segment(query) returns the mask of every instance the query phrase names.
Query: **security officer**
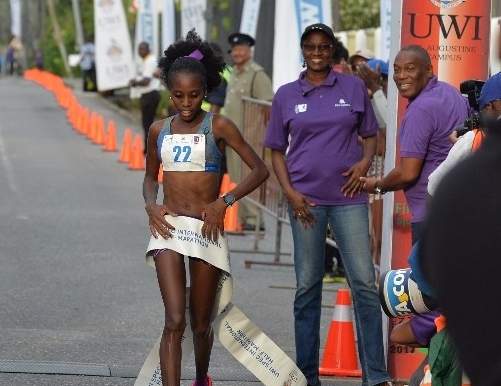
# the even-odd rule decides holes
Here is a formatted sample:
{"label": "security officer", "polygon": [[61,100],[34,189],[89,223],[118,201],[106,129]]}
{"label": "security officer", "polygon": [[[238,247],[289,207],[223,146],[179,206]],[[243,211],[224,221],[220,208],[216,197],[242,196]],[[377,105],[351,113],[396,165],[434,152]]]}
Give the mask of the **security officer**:
{"label": "security officer", "polygon": [[[237,32],[229,35],[228,40],[231,48],[229,52],[234,63],[233,70],[228,85],[224,109],[224,114],[234,122],[240,130],[243,130],[243,96],[269,101],[273,98],[272,81],[261,66],[252,60],[252,56],[253,52],[251,47],[255,45],[255,40],[247,34]],[[226,153],[228,170],[231,180],[237,183],[241,181],[241,161],[239,156],[234,153],[232,149],[227,148]],[[254,215],[242,201],[239,215],[240,221],[244,226],[248,225],[252,225]]]}

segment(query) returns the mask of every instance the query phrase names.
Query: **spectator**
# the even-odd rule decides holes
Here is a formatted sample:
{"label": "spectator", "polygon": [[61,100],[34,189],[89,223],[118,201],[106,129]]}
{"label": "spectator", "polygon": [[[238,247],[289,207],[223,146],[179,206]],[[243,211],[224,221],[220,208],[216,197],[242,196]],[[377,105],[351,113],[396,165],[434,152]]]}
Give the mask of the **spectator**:
{"label": "spectator", "polygon": [[353,73],[356,73],[360,64],[366,63],[370,60],[374,58],[374,54],[370,51],[365,49],[361,50],[357,50],[349,59],[349,63],[351,67]]}
{"label": "spectator", "polygon": [[[368,176],[379,178],[383,177],[384,169],[384,159],[386,147],[386,131],[388,110],[387,105],[388,63],[379,59],[371,59],[366,63],[359,64],[357,74],[364,82],[371,98],[371,103],[376,115],[379,128],[377,136],[377,150],[370,170]],[[378,265],[380,261],[383,207],[383,204],[381,195],[375,194],[370,194],[369,199],[371,205],[372,221],[372,246],[374,260]]]}
{"label": "spectator", "polygon": [[8,72],[10,76],[14,75],[15,69],[15,51],[14,47],[10,44],[7,48],[5,57],[6,67]]}
{"label": "spectator", "polygon": [[338,45],[334,51],[333,58],[333,70],[337,72],[348,74],[352,73],[348,60],[349,60],[349,53],[348,51],[341,41],[338,41]]}
{"label": "spectator", "polygon": [[[224,107],[225,115],[233,121],[242,132],[243,128],[243,104],[242,97],[249,97],[262,100],[271,100],[273,96],[272,84],[270,79],[262,67],[252,60],[252,47],[256,41],[250,36],[246,34],[237,32],[229,35],[228,40],[231,47],[230,52],[234,64],[232,73],[228,84],[226,98]],[[226,158],[228,171],[230,175],[231,180],[237,183],[241,182],[241,162],[240,158],[229,146],[226,150]],[[257,210],[251,207],[244,202],[240,203],[239,217],[240,221],[243,225],[244,229],[259,225],[255,223]]]}
{"label": "spectator", "polygon": [[301,47],[306,67],[297,80],[280,87],[273,100],[271,116],[264,144],[272,150],[272,160],[275,173],[289,202],[289,213],[294,244],[294,254],[297,289],[294,304],[295,330],[297,363],[311,386],[319,385],[319,335],[321,308],[322,278],[324,273],[325,237],[328,223],[334,233],[353,295],[359,351],[364,385],[387,384],[389,377],[386,371],[383,350],[381,309],[375,286],[375,275],[370,253],[367,196],[360,193],[360,177],[366,175],[376,149],[377,124],[364,83],[355,77],[338,73],[332,70],[332,60],[337,41],[330,27],[323,24],[314,24],[306,28],[301,37]]}
{"label": "spectator", "polygon": [[80,66],[82,73],[83,91],[96,91],[97,89],[96,75],[95,60],[95,52],[94,39],[92,36],[87,42],[82,45],[81,49],[81,53]]}
{"label": "spectator", "polygon": [[[457,126],[461,125],[468,115],[469,107],[465,98],[460,94],[458,90],[446,83],[438,81],[434,75],[430,58],[426,50],[419,46],[412,45],[402,48],[394,61],[394,80],[401,96],[410,100],[400,130],[400,163],[382,179],[362,177],[365,190],[370,193],[383,194],[388,191],[394,191],[403,189],[412,215],[411,223],[412,229],[412,245],[418,240],[425,215],[427,192],[428,177],[445,159],[452,145],[448,137]],[[442,106],[445,100],[449,107],[446,114]]]}
{"label": "spectator", "polygon": [[35,54],[35,65],[37,69],[42,70],[44,69],[44,59],[43,54],[41,49],[36,49]]}
{"label": "spectator", "polygon": [[147,140],[149,129],[155,118],[156,112],[160,99],[160,94],[158,90],[160,86],[160,81],[158,78],[158,64],[156,56],[150,52],[150,48],[148,42],[141,42],[138,47],[138,51],[139,57],[136,63],[136,77],[130,81],[130,86],[134,89],[130,90],[133,96],[138,95],[140,98],[140,104],[142,120],[142,124],[144,132],[144,146],[143,150],[146,155],[147,148]]}
{"label": "spectator", "polygon": [[[203,109],[214,113],[221,113],[221,110],[225,103],[226,94],[228,82],[230,75],[230,71],[226,65],[221,75],[221,81],[219,85],[210,92],[208,93],[202,106]],[[216,43],[209,43],[210,47],[217,56],[223,58],[223,53],[221,47]]]}

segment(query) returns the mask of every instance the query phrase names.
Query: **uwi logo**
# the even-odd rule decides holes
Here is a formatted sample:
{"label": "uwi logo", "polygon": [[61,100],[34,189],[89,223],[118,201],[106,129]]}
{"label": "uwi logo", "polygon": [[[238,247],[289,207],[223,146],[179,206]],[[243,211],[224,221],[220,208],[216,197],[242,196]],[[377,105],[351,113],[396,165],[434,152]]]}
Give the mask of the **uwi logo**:
{"label": "uwi logo", "polygon": [[431,0],[432,3],[437,6],[443,8],[451,8],[459,5],[466,1],[467,0]]}

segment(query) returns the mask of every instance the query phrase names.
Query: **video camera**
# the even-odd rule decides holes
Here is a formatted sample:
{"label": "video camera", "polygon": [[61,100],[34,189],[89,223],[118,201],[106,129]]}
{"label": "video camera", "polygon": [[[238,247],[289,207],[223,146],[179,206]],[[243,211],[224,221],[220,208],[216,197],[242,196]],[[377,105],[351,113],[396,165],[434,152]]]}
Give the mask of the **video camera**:
{"label": "video camera", "polygon": [[480,95],[482,88],[485,83],[484,81],[474,80],[465,80],[460,85],[460,92],[468,97],[468,101],[472,112],[468,118],[464,122],[462,126],[456,128],[457,136],[459,137],[465,134],[469,131],[480,128],[481,124],[481,119],[479,109],[478,99]]}

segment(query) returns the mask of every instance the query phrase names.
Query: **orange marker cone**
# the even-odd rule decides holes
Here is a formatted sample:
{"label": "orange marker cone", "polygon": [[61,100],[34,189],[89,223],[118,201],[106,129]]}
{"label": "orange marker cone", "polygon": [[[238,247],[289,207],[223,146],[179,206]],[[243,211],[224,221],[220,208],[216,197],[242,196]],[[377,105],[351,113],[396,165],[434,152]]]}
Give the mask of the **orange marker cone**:
{"label": "orange marker cone", "polygon": [[95,130],[95,134],[93,140],[92,138],[93,143],[100,145],[103,145],[105,140],[104,125],[104,121],[103,117],[99,114],[96,115]]}
{"label": "orange marker cone", "polygon": [[143,150],[143,140],[141,135],[137,134],[134,139],[132,146],[132,153],[130,161],[128,167],[131,170],[145,170],[145,162]]}
{"label": "orange marker cone", "polygon": [[104,144],[103,151],[113,152],[117,151],[116,138],[116,125],[114,121],[110,120],[108,123],[107,131]]}
{"label": "orange marker cone", "polygon": [[230,191],[231,190],[229,187],[231,182],[230,177],[228,173],[225,173],[222,178],[220,188],[220,194],[222,195]]}
{"label": "orange marker cone", "polygon": [[158,183],[163,183],[163,166],[161,163],[160,166],[158,176]]}
{"label": "orange marker cone", "polygon": [[128,163],[130,162],[132,149],[132,131],[130,128],[126,128],[124,134],[122,146],[119,158],[119,162]]}
{"label": "orange marker cone", "polygon": [[[238,217],[239,203],[235,202],[232,206],[227,208],[224,223],[225,232],[232,233],[242,233],[242,228]],[[228,191],[233,190],[237,185],[231,181],[228,185]]]}
{"label": "orange marker cone", "polygon": [[357,377],[361,377],[361,371],[358,367],[357,354],[355,346],[355,339],[353,322],[352,317],[352,307],[349,288],[342,288],[338,290],[332,321],[330,326],[321,366],[319,370],[320,374],[326,376]]}
{"label": "orange marker cone", "polygon": [[84,131],[84,135],[86,135],[88,139],[91,139],[93,135],[95,126],[95,112],[89,112],[88,117]]}

